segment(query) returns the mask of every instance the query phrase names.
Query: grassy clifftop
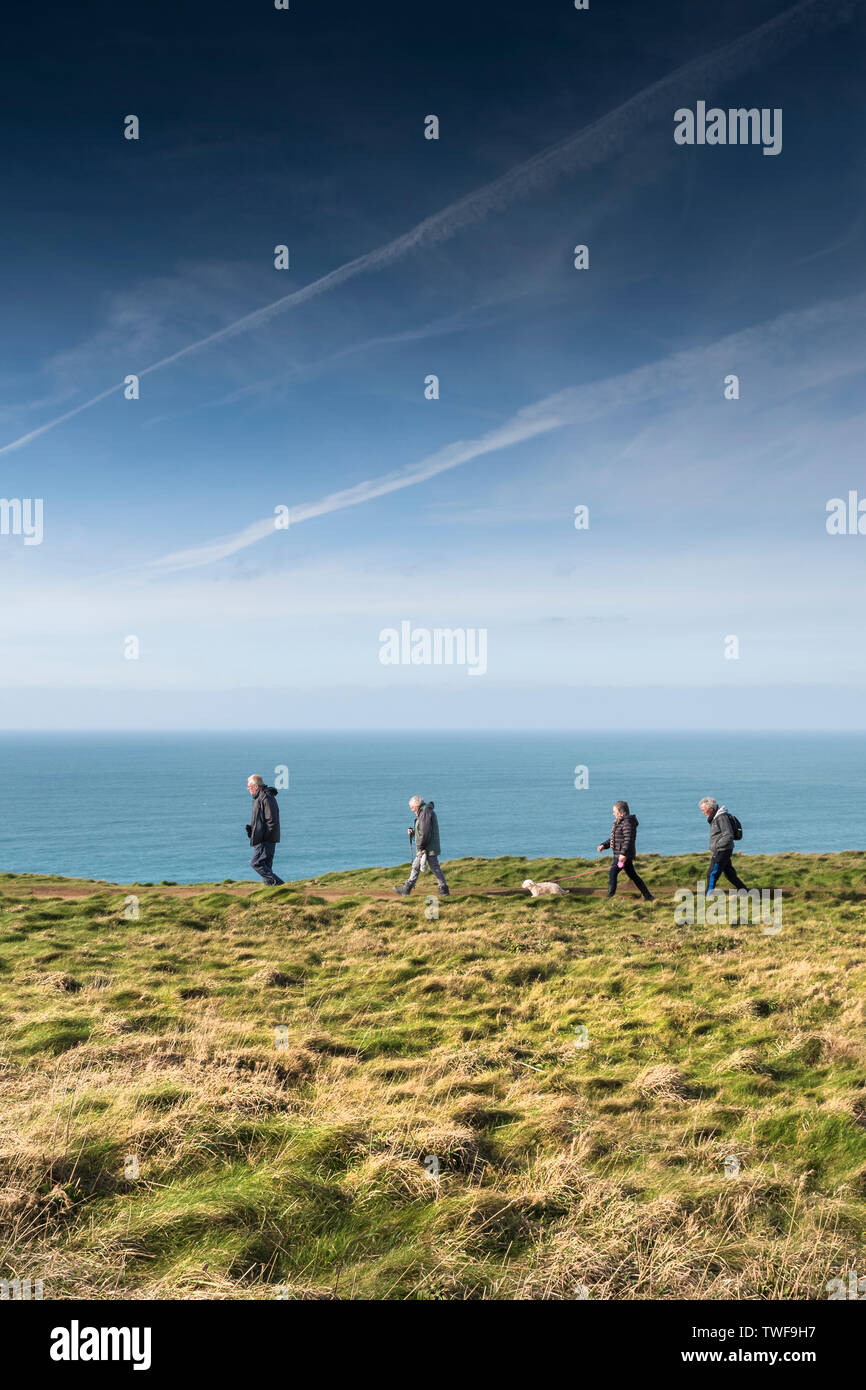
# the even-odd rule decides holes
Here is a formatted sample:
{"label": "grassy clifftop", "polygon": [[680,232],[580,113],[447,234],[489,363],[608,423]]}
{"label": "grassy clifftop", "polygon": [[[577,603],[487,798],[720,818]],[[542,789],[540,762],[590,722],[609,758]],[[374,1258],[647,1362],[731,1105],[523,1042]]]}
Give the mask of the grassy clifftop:
{"label": "grassy clifftop", "polygon": [[[454,897],[438,906],[387,896],[398,870],[364,870],[269,890],[252,885],[134,886],[0,875],[0,1277],[42,1278],[45,1298],[823,1298],[827,1280],[866,1263],[866,855],[743,857],[746,881],[784,889],[782,932],[766,936],[760,926],[674,925],[673,889],[695,885],[706,859],[641,857],[641,869],[660,901],[646,906],[629,890],[604,903],[604,868],[583,861],[461,860],[446,866]],[[519,883],[577,874],[570,897],[528,899]]]}

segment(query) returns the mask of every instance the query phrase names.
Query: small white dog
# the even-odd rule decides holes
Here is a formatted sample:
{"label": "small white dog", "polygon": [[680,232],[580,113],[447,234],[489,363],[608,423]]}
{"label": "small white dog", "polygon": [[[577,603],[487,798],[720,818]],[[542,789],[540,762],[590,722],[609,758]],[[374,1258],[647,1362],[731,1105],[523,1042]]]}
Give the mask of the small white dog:
{"label": "small white dog", "polygon": [[530,892],[533,897],[537,897],[541,895],[566,895],[566,890],[562,889],[560,885],[552,881],[540,882],[537,883],[529,879],[522,882],[522,887]]}

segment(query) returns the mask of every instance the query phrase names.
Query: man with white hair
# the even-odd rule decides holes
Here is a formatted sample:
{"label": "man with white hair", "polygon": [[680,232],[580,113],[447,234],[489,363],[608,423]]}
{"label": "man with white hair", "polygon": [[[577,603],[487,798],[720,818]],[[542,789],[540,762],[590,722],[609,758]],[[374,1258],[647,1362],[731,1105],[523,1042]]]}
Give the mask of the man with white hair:
{"label": "man with white hair", "polygon": [[707,891],[714,889],[722,873],[739,890],[748,891],[731,864],[734,844],[734,828],[730,815],[724,805],[720,806],[714,798],[704,798],[699,802],[699,807],[709,823],[709,846],[712,857],[707,879]]}
{"label": "man with white hair", "polygon": [[280,818],[276,801],[277,789],[265,785],[262,777],[256,773],[248,777],[247,788],[253,800],[252,818],[251,823],[245,827],[248,834],[253,852],[250,864],[268,886],[276,886],[284,883],[273,871],[273,860],[276,847],[280,840]]}
{"label": "man with white hair", "polygon": [[424,857],[437,880],[440,896],[450,896],[450,891],[439,863],[438,857],[441,851],[438,822],[433,802],[424,802],[422,797],[416,795],[410,799],[409,806],[415,817],[414,826],[408,829],[410,842],[414,841],[414,856],[409,877],[403,885],[394,887],[394,891],[402,896],[411,894],[422,868],[422,864]]}

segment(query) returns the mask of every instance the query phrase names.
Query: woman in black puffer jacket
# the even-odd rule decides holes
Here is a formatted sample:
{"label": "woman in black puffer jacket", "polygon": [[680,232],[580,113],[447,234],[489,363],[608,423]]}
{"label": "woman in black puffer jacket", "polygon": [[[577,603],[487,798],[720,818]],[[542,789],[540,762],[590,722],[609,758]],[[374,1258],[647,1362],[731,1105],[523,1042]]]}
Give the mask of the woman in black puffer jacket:
{"label": "woman in black puffer jacket", "polygon": [[613,897],[616,891],[618,875],[621,869],[634,882],[645,900],[652,902],[653,898],[646,884],[637,873],[634,866],[634,859],[636,851],[636,833],[639,822],[636,816],[630,813],[628,803],[624,801],[617,801],[613,807],[614,821],[609,839],[598,847],[599,853],[609,848],[613,851],[613,861],[610,868],[607,898]]}

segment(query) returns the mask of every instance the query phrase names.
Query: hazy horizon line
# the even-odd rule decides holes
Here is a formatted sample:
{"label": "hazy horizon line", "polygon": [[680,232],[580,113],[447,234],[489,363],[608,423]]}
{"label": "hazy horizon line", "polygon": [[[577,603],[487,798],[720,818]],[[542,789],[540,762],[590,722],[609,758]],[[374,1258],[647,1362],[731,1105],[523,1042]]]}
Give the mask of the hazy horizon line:
{"label": "hazy horizon line", "polygon": [[[866,735],[866,725],[841,728],[808,727],[781,729],[776,726],[754,726],[720,731],[715,723],[681,729],[662,726],[633,727],[623,731],[620,725],[587,725],[544,728],[512,726],[497,728],[467,726],[458,727],[425,728],[425,735],[492,737],[508,734],[544,736],[566,734],[607,733],[628,736],[664,735],[677,737],[705,735],[710,732],[723,737],[741,737],[752,734],[788,737],[795,735],[829,736]],[[45,728],[12,727],[0,729],[0,739],[6,735],[21,734],[36,736],[77,734],[93,736],[174,735],[189,737],[209,737],[215,735],[249,736],[252,740],[262,736],[312,733],[357,735],[364,734],[380,737],[399,736],[414,739],[415,734],[400,726],[386,729],[365,726],[349,727],[310,726],[259,728],[253,731],[237,727],[211,728],[154,728],[150,727],[93,729],[85,727]]]}

